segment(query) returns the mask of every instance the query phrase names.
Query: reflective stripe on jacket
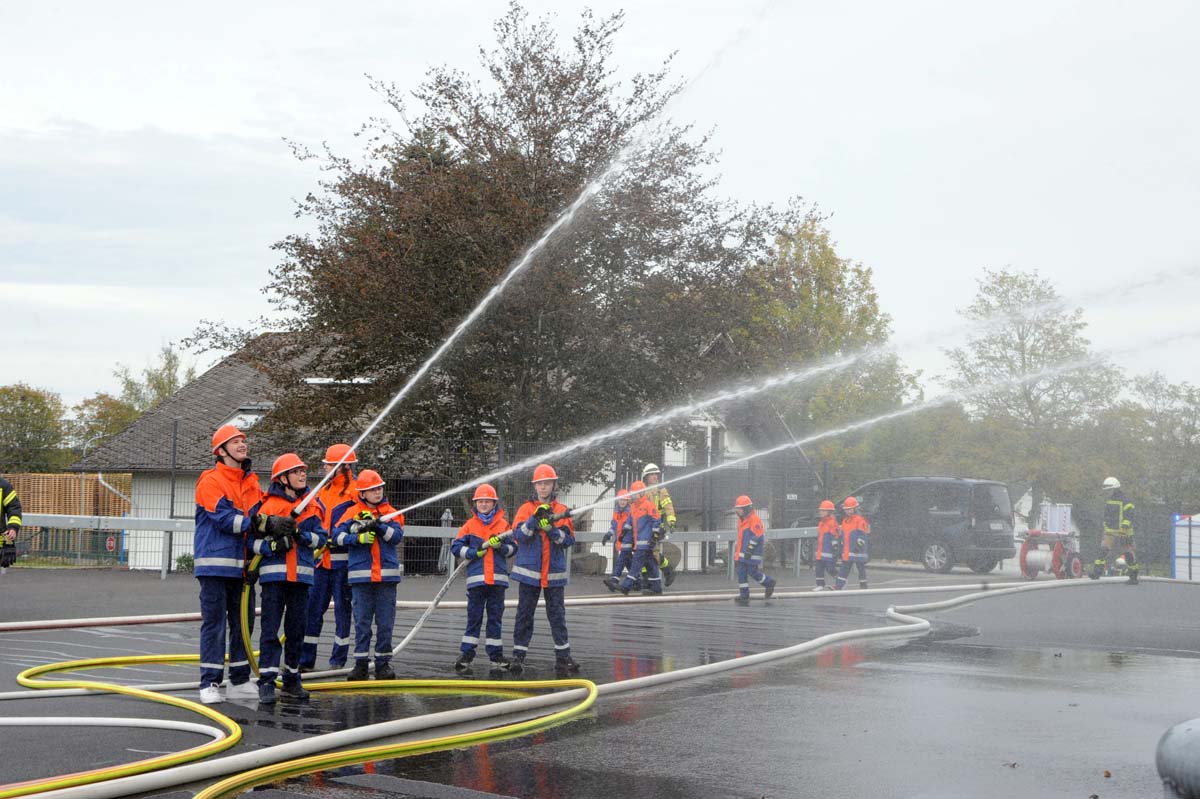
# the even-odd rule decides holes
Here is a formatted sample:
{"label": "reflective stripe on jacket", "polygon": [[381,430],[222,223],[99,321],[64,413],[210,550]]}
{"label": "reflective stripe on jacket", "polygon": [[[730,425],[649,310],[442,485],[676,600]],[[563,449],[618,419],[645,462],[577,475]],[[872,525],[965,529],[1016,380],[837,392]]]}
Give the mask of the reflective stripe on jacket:
{"label": "reflective stripe on jacket", "polygon": [[[507,559],[516,553],[517,548],[510,538],[505,540],[497,550],[484,546],[492,536],[499,536],[508,531],[509,525],[502,509],[497,508],[491,522],[486,525],[475,512],[459,530],[451,546],[451,555],[468,560],[466,588],[484,585],[509,585]],[[482,558],[477,554],[480,549],[485,549]]]}
{"label": "reflective stripe on jacket", "polygon": [[22,512],[21,503],[13,485],[7,480],[0,476],[0,531],[10,526],[18,528],[23,524],[21,516]]}
{"label": "reflective stripe on jacket", "polygon": [[815,559],[833,563],[835,558],[836,542],[842,535],[842,530],[835,516],[831,515],[819,519],[817,528],[818,532]]}
{"label": "reflective stripe on jacket", "polygon": [[634,543],[633,526],[630,509],[627,505],[626,510],[614,509],[609,531],[613,535],[615,552],[619,553],[628,549],[632,549]]}
{"label": "reflective stripe on jacket", "polygon": [[843,561],[865,562],[869,560],[869,525],[864,517],[856,512],[844,518],[841,525],[843,538],[842,557]]}
{"label": "reflective stripe on jacket", "polygon": [[739,519],[735,552],[737,560],[758,563],[763,562],[763,552],[765,544],[765,529],[756,511],[751,511],[746,517]]}
{"label": "reflective stripe on jacket", "polygon": [[650,550],[652,546],[652,538],[660,530],[661,520],[656,505],[645,495],[632,500],[629,507],[636,550]]}
{"label": "reflective stripe on jacket", "polygon": [[202,473],[197,482],[195,495],[194,576],[241,577],[246,555],[246,534],[264,496],[257,476],[250,471],[250,460],[245,460],[241,467],[231,467],[219,461],[213,468]]}
{"label": "reflective stripe on jacket", "polygon": [[[567,561],[569,548],[575,543],[573,524],[569,517],[559,520],[548,533],[542,531],[533,517],[540,503],[532,499],[519,507],[513,519],[514,540],[518,544],[514,564],[510,574],[514,580],[529,585],[545,587],[560,587],[568,584]],[[568,509],[553,497],[548,503],[555,514],[564,512]]]}
{"label": "reflective stripe on jacket", "polygon": [[1133,519],[1135,507],[1120,490],[1116,490],[1110,498],[1106,501],[1104,521],[1104,534],[1133,536]]}
{"label": "reflective stripe on jacket", "polygon": [[676,516],[672,499],[666,488],[652,487],[647,489],[646,494],[654,504],[661,521],[673,524]]}
{"label": "reflective stripe on jacket", "polygon": [[[264,583],[277,582],[291,582],[312,585],[314,581],[313,549],[322,546],[328,538],[320,523],[325,511],[318,498],[309,503],[296,521],[296,526],[301,540],[285,552],[272,554],[267,539],[251,536],[253,553],[263,555],[259,565],[260,582]],[[288,516],[305,495],[292,499],[288,497],[279,483],[272,482],[258,512],[269,515]]]}
{"label": "reflective stripe on jacket", "polygon": [[360,513],[370,513],[372,518],[378,518],[396,512],[386,500],[373,507],[358,499],[353,505],[346,506],[339,515],[340,520],[335,529],[334,542],[348,549],[348,582],[352,584],[375,582],[400,582],[401,576],[399,565],[398,545],[403,536],[404,516],[400,515],[384,524],[384,532],[376,532],[374,542],[368,545],[357,543],[357,534],[349,532]]}

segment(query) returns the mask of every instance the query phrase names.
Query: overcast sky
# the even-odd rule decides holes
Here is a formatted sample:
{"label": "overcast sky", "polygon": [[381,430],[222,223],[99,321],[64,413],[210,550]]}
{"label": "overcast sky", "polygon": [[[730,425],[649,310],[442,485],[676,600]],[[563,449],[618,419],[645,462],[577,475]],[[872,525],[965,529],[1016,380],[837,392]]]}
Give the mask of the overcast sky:
{"label": "overcast sky", "polygon": [[[625,73],[652,68],[673,50],[682,79],[709,68],[672,109],[675,119],[715,131],[724,193],[739,200],[782,203],[799,194],[833,215],[829,224],[842,254],[873,268],[883,308],[893,319],[906,361],[933,374],[944,369],[933,332],[953,324],[955,309],[970,303],[983,267],[1039,270],[1086,311],[1096,345],[1126,347],[1116,361],[1136,373],[1158,368],[1174,379],[1200,383],[1197,338],[1144,347],[1170,330],[1200,330],[1189,301],[1200,281],[1200,108],[1196,102],[1200,5],[1193,2],[1013,2],[989,5],[957,2],[774,2],[758,13],[737,2],[643,2],[632,4],[615,55]],[[387,112],[363,73],[414,88],[433,64],[477,70],[476,47],[489,44],[502,3],[284,2],[177,4],[159,2],[7,0],[0,5],[0,291],[5,301],[4,383],[22,381],[59,392],[69,404],[116,385],[111,373],[118,361],[139,370],[166,343],[184,338],[203,317],[239,325],[269,310],[261,289],[276,258],[269,245],[300,227],[292,201],[315,186],[316,169],[296,162],[282,138],[355,154],[354,131],[369,117]],[[537,15],[556,9],[556,27],[569,33],[581,7],[538,1],[527,5]],[[1140,289],[1129,288],[1161,272],[1174,277]],[[590,4],[601,14],[622,7],[607,1]],[[742,26],[748,31],[713,60]]]}

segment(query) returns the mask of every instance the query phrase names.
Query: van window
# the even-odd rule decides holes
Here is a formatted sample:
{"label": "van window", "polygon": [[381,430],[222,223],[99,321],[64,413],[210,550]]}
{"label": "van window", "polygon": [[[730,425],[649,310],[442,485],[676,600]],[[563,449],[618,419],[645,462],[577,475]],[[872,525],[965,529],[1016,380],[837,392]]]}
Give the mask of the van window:
{"label": "van window", "polygon": [[861,512],[868,518],[872,517],[879,509],[882,493],[878,486],[864,488],[858,498],[861,505]]}
{"label": "van window", "polygon": [[920,485],[915,493],[918,512],[923,511],[929,514],[945,515],[950,514],[966,514],[969,497],[969,490],[966,485],[951,483],[931,483]]}
{"label": "van window", "polygon": [[1011,503],[1006,486],[999,484],[986,484],[974,486],[972,515],[984,519],[1012,519]]}

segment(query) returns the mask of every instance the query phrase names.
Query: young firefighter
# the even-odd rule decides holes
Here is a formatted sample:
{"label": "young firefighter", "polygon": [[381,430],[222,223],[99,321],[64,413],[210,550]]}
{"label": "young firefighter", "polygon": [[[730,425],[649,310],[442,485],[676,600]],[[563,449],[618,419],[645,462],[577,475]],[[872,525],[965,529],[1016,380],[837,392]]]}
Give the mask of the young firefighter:
{"label": "young firefighter", "polygon": [[400,515],[385,523],[380,518],[396,511],[384,498],[385,481],[376,471],[368,469],[360,473],[356,481],[358,500],[353,504],[345,507],[342,514],[334,519],[337,531],[335,540],[338,545],[348,548],[348,578],[352,591],[353,614],[355,626],[354,666],[347,679],[351,681],[367,680],[373,622],[375,626],[376,642],[374,668],[375,680],[388,680],[396,678],[390,665],[397,585],[401,579],[397,547],[403,535],[404,516]]}
{"label": "young firefighter", "polygon": [[[350,641],[351,607],[351,591],[347,576],[348,555],[346,549],[329,540],[316,561],[313,585],[309,594],[306,628],[300,662],[301,672],[314,669],[324,616],[332,598],[335,617],[334,641],[329,660],[330,669],[342,669],[346,663]],[[322,527],[332,535],[334,517],[340,520],[346,508],[356,502],[353,466],[358,460],[348,445],[338,443],[328,447],[322,463],[326,475],[344,458],[335,475],[321,488],[318,497],[323,515]]]}
{"label": "young firefighter", "polygon": [[635,539],[630,509],[629,492],[625,489],[617,489],[615,504],[609,530],[601,541],[605,544],[612,542],[614,547],[613,564],[610,576],[604,579],[604,583],[612,593],[619,590],[622,573],[628,570],[632,574],[632,561]]}
{"label": "young firefighter", "polygon": [[199,476],[195,492],[194,573],[200,585],[201,628],[200,633],[200,702],[207,704],[222,702],[220,687],[223,677],[227,651],[229,662],[229,698],[258,698],[257,687],[250,682],[250,669],[241,634],[240,609],[246,552],[246,535],[254,525],[273,535],[289,534],[294,527],[289,519],[254,516],[263,497],[258,478],[252,473],[245,434],[231,425],[224,425],[215,432],[211,443],[216,465]]}
{"label": "young firefighter", "polygon": [[663,593],[662,576],[652,551],[654,541],[660,530],[660,522],[657,509],[651,499],[646,495],[644,483],[639,480],[632,483],[630,487],[630,517],[634,547],[632,566],[620,585],[621,593],[627,596],[645,570],[647,588],[644,593],[659,594]]}
{"label": "young firefighter", "polygon": [[573,526],[566,507],[556,500],[557,473],[549,464],[540,464],[534,469],[532,481],[535,497],[520,506],[513,519],[513,533],[517,548],[511,576],[518,584],[518,604],[514,632],[513,656],[509,669],[516,674],[522,672],[533,630],[534,615],[540,595],[545,595],[546,612],[555,646],[556,672],[563,676],[579,672],[579,664],[571,657],[564,600],[565,588],[568,582],[567,563],[568,552],[575,542]]}
{"label": "young firefighter", "polygon": [[[258,695],[260,703],[269,705],[276,702],[275,682],[280,672],[281,645],[278,633],[282,620],[284,633],[281,695],[285,698],[303,700],[310,696],[301,683],[300,662],[308,605],[308,593],[313,580],[313,549],[325,545],[326,534],[321,521],[324,513],[318,499],[309,503],[295,520],[294,532],[287,535],[255,536],[252,548],[255,554],[264,556],[259,564],[262,614],[261,620]],[[272,467],[271,482],[260,509],[261,513],[270,517],[292,518],[292,510],[308,492],[306,464],[294,453],[287,453],[276,459]]]}
{"label": "young firefighter", "polygon": [[820,503],[818,510],[817,540],[814,554],[815,590],[821,591],[833,588],[826,585],[826,573],[832,578],[836,578],[838,553],[840,551],[841,529],[837,520],[835,507],[831,500],[825,500]]}
{"label": "young firefighter", "polygon": [[647,487],[647,496],[654,504],[660,520],[660,532],[653,542],[652,551],[655,561],[661,568],[664,586],[668,587],[673,584],[676,576],[675,567],[662,552],[660,545],[674,529],[677,522],[672,499],[666,489],[658,485],[661,481],[661,471],[655,463],[647,463],[642,469],[642,479]]}
{"label": "young firefighter", "polygon": [[860,589],[868,588],[866,565],[869,559],[869,523],[860,513],[858,500],[851,496],[842,501],[843,519],[841,524],[842,536],[842,559],[836,585],[837,590],[843,589],[846,584],[852,563],[857,567]]}
{"label": "young firefighter", "polygon": [[735,500],[734,512],[738,519],[735,570],[739,585],[739,595],[735,601],[741,605],[748,605],[750,600],[748,579],[751,577],[764,586],[764,599],[769,599],[775,590],[776,580],[764,574],[760,569],[765,548],[765,530],[761,520],[754,509],[752,502],[748,496],[742,495]]}
{"label": "young firefighter", "polygon": [[503,509],[498,507],[498,496],[493,486],[485,483],[477,487],[473,495],[473,514],[459,530],[451,546],[453,556],[467,559],[467,627],[461,641],[459,656],[454,665],[457,672],[467,671],[475,656],[485,611],[487,615],[485,648],[493,669],[506,669],[510,664],[504,657],[502,634],[502,620],[508,579],[507,558],[516,553],[516,547],[510,539],[503,540],[499,537],[510,529]]}

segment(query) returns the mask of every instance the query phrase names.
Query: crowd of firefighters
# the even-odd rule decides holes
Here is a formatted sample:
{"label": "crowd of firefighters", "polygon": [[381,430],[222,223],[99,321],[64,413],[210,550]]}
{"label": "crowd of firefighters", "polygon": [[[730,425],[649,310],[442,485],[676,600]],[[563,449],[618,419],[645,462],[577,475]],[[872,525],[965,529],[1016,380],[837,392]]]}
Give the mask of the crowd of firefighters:
{"label": "crowd of firefighters", "polygon": [[[398,546],[404,534],[404,516],[385,500],[385,480],[372,468],[356,473],[357,457],[348,444],[330,445],[323,459],[325,478],[311,498],[306,464],[293,452],[275,459],[266,492],[251,469],[247,438],[238,428],[224,424],[211,438],[215,465],[197,480],[194,570],[201,588],[200,700],[208,705],[229,698],[255,698],[268,705],[282,697],[306,699],[301,674],[314,669],[324,616],[332,601],[335,627],[329,668],[348,669],[350,681],[394,679],[391,661],[397,587],[402,575]],[[554,645],[556,674],[563,677],[580,671],[569,646],[564,594],[569,575],[568,557],[576,539],[570,510],[557,500],[558,473],[543,463],[532,472],[532,496],[508,519],[493,485],[477,485],[472,497],[472,515],[458,531],[450,551],[466,563],[467,623],[454,669],[468,672],[482,641],[492,669],[522,673],[532,636],[536,606],[543,599]],[[613,544],[613,566],[604,584],[613,592],[659,594],[674,581],[675,569],[660,547],[676,524],[675,510],[658,466],[649,462],[628,489],[618,489],[609,529],[602,542]],[[837,508],[830,499],[820,502],[814,560],[817,590],[842,590],[856,567],[861,589],[867,589],[870,527],[852,495]],[[750,497],[742,494],[733,504],[738,526],[734,554],[739,604],[750,604],[750,579],[762,584],[766,600],[776,589],[776,580],[762,572],[766,531]],[[1092,576],[1111,568],[1116,551],[1136,582],[1132,524],[1134,509],[1115,478],[1106,479],[1105,537]],[[254,684],[242,634],[241,599],[258,582],[261,594],[259,677]],[[4,549],[12,548],[21,525],[20,504],[11,485],[0,478]],[[505,594],[510,578],[518,584],[518,598],[511,659],[506,658],[502,638]],[[221,689],[227,666],[229,678],[224,696]],[[245,621],[253,629],[254,614]]]}

